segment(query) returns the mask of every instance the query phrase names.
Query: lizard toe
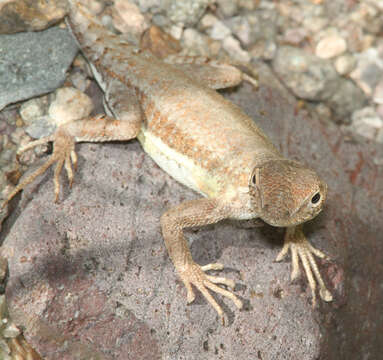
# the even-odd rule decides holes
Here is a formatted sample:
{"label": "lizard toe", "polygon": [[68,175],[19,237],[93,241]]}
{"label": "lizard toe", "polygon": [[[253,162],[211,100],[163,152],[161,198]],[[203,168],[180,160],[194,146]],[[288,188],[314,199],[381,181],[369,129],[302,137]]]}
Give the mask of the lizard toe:
{"label": "lizard toe", "polygon": [[201,266],[195,263],[184,266],[184,270],[180,271],[180,276],[187,290],[187,299],[188,303],[192,302],[195,297],[191,284],[196,287],[217,312],[220,318],[224,320],[223,314],[223,310],[210,293],[209,290],[222,295],[232,300],[236,306],[240,309],[242,308],[242,303],[232,292],[215,285],[218,284],[222,284],[227,286],[232,289],[233,289],[235,285],[234,281],[223,277],[217,277],[208,275],[203,271],[212,270],[218,270],[222,269],[222,264],[210,264],[205,266]]}

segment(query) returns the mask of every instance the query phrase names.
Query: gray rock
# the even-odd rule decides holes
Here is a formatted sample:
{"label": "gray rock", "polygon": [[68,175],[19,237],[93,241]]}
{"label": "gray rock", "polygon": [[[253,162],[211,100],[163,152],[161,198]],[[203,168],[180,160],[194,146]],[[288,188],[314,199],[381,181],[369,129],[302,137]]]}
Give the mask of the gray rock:
{"label": "gray rock", "polygon": [[237,1],[229,0],[217,0],[216,2],[219,8],[222,12],[225,17],[231,17],[235,15],[238,11],[238,6]]}
{"label": "gray rock", "polygon": [[70,65],[77,52],[77,47],[72,38],[66,30],[55,27],[41,32],[31,33],[21,33],[13,35],[0,35],[0,110],[10,103],[12,103],[49,92],[55,89],[64,81],[67,69]]}
{"label": "gray rock", "polygon": [[325,103],[331,108],[333,112],[334,118],[337,122],[346,123],[350,123],[349,115],[356,110],[361,108],[367,103],[367,98],[363,92],[355,83],[350,80],[341,78],[338,82],[338,86],[335,92]]}
{"label": "gray rock", "polygon": [[380,79],[383,75],[383,60],[380,56],[379,52],[377,48],[369,48],[369,49],[359,54],[355,55],[357,60],[357,64],[355,69],[351,72],[350,76],[369,97],[372,94]]}
{"label": "gray rock", "polygon": [[174,23],[180,23],[186,26],[191,26],[197,23],[204,14],[206,9],[209,4],[209,0],[186,0],[182,1],[174,0],[165,0],[162,5],[162,7],[166,13],[168,18]]}
{"label": "gray rock", "polygon": [[373,107],[366,107],[356,111],[352,115],[352,122],[350,126],[351,130],[356,133],[362,136],[366,137],[370,139],[376,139],[379,135],[383,128],[383,121],[379,115]]}
{"label": "gray rock", "polygon": [[278,50],[272,63],[273,69],[279,77],[294,94],[302,99],[320,101],[330,98],[335,92],[339,85],[340,78],[332,65],[328,61],[319,58],[300,49],[289,46],[281,46]]}
{"label": "gray rock", "polygon": [[379,82],[376,87],[374,91],[373,98],[374,103],[379,104],[383,104],[383,76],[382,76],[379,81]]}

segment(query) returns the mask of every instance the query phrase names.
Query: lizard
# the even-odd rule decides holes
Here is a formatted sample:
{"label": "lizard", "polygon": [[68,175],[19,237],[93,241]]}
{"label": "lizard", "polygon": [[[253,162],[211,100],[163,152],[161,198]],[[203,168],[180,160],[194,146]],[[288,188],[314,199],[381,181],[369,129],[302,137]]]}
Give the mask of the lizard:
{"label": "lizard", "polygon": [[322,211],[327,195],[327,184],[311,169],[298,162],[284,158],[270,140],[242,110],[218,93],[217,89],[235,86],[245,80],[252,82],[252,78],[233,65],[211,60],[175,55],[160,60],[150,52],[126,41],[109,31],[88,12],[81,0],[69,0],[69,13],[66,21],[104,94],[105,115],[76,120],[59,126],[54,134],[34,141],[19,149],[18,155],[38,145],[53,142],[53,152],[44,164],[20,182],[10,193],[4,202],[3,207],[22,189],[55,164],[54,176],[55,202],[60,198],[60,174],[64,166],[71,187],[77,165],[76,142],[126,141],[137,138],[144,150],[164,170],[178,181],[200,194],[200,198],[184,202],[165,211],[160,220],[165,246],[178,274],[186,288],[188,304],[195,299],[194,286],[204,296],[224,322],[223,310],[210,292],[214,292],[231,299],[240,310],[243,302],[234,294],[235,282],[228,278],[209,275],[207,271],[224,269],[223,263],[214,263],[201,266],[194,261],[183,232],[187,227],[199,227],[216,223],[226,218],[239,220],[260,219],[274,227],[287,227],[283,247],[275,260],[281,261],[290,250],[292,259],[292,280],[299,276],[301,260],[311,290],[313,307],[316,302],[316,288],[318,283],[320,297],[327,302],[332,300],[331,292],[326,288],[314,257],[326,258],[325,254],[311,245],[303,233],[302,224],[312,219]]}

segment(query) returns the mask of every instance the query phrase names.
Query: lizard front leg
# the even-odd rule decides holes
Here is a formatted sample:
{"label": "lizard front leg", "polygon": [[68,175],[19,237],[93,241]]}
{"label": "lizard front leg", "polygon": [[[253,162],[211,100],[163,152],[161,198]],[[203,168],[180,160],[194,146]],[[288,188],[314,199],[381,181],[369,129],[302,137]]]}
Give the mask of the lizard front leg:
{"label": "lizard front leg", "polygon": [[284,245],[277,257],[275,261],[280,261],[285,257],[289,250],[291,250],[292,262],[292,268],[291,279],[293,280],[299,276],[299,258],[301,261],[304,269],[312,292],[313,302],[314,307],[316,303],[316,282],[314,278],[315,277],[319,286],[319,293],[321,298],[327,302],[332,301],[332,295],[326,287],[322,278],[315,260],[313,256],[314,255],[321,258],[326,258],[326,255],[311,245],[306,238],[303,232],[302,225],[292,227],[288,227],[285,236]]}
{"label": "lizard front leg", "polygon": [[195,226],[201,226],[215,223],[230,216],[230,211],[216,199],[199,199],[185,202],[167,211],[161,218],[162,232],[169,255],[177,271],[187,290],[187,298],[188,304],[195,299],[195,295],[191,285],[197,288],[214,308],[224,323],[223,312],[221,308],[209,292],[208,289],[230,298],[238,308],[242,308],[242,303],[233,293],[218,286],[215,284],[224,284],[233,290],[234,286],[234,281],[221,277],[216,277],[205,274],[206,270],[222,270],[223,264],[211,264],[203,266],[196,264],[193,260],[188,246],[183,234],[183,229]]}

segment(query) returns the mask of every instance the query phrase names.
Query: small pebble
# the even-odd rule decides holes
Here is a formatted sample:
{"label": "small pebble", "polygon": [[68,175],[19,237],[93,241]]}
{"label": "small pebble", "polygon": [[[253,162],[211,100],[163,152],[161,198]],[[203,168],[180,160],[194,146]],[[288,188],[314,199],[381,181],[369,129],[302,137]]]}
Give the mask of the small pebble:
{"label": "small pebble", "polygon": [[250,61],[251,57],[249,53],[241,48],[240,42],[238,40],[231,36],[225,38],[223,42],[223,46],[224,50],[228,52],[231,57],[235,60],[244,62],[246,63]]}
{"label": "small pebble", "polygon": [[335,63],[335,67],[337,71],[340,75],[346,75],[348,74],[355,68],[356,62],[355,58],[351,55],[350,54],[346,54],[341,56],[336,59]]}
{"label": "small pebble", "polygon": [[62,124],[66,123],[70,121],[80,119],[89,116],[89,115],[93,109],[93,104],[91,100],[87,95],[76,89],[71,87],[64,87],[56,90],[55,95],[55,100],[51,104],[48,111],[49,115],[54,122],[58,126]]}
{"label": "small pebble", "polygon": [[373,95],[373,99],[374,103],[379,104],[383,104],[383,73],[382,76],[380,80],[375,88]]}
{"label": "small pebble", "polygon": [[115,12],[113,14],[113,24],[120,32],[130,34],[141,35],[149,26],[145,18],[141,13],[137,5],[128,1],[124,0],[116,0],[114,7]]}
{"label": "small pebble", "polygon": [[21,332],[19,328],[17,328],[17,327],[14,323],[10,323],[2,332],[3,337],[8,338],[15,338],[21,334]]}
{"label": "small pebble", "polygon": [[231,34],[231,30],[222,22],[220,21],[216,21],[213,25],[209,32],[208,32],[211,38],[215,40],[222,40],[229,36]]}
{"label": "small pebble", "polygon": [[317,45],[316,47],[316,51],[315,52],[318,57],[325,59],[329,59],[340,55],[346,51],[347,47],[346,41],[341,37],[339,36],[333,35],[335,36],[329,36],[321,39]]}
{"label": "small pebble", "polygon": [[377,136],[383,128],[383,120],[379,116],[373,107],[366,107],[356,111],[352,114],[352,118],[351,129],[352,130],[360,135],[376,141]]}

